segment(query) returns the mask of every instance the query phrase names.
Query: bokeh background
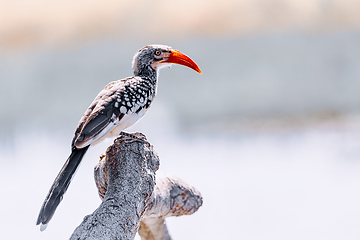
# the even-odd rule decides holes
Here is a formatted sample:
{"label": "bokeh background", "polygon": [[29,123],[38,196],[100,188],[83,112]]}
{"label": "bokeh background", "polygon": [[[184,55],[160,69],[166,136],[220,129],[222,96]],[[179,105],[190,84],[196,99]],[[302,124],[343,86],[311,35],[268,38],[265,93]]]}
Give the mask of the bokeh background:
{"label": "bokeh background", "polygon": [[189,55],[201,67],[202,75],[182,66],[176,66],[161,71],[157,98],[144,118],[128,131],[142,131],[156,148],[161,160],[160,176],[178,176],[201,191],[205,203],[195,215],[168,219],[169,230],[174,239],[285,239],[360,239],[360,14],[360,2],[356,0],[231,0],[213,1],[205,0],[189,1],[142,0],[70,1],[19,0],[2,2],[0,9],[0,180],[1,184],[0,227],[4,239],[67,239],[85,215],[89,214],[100,204],[93,178],[93,167],[112,140],[101,143],[89,150],[63,201],[45,232],[41,233],[35,223],[39,209],[51,184],[70,152],[70,144],[77,122],[98,92],[109,82],[132,75],[131,62],[134,53],[146,44],[157,43],[169,45]]}

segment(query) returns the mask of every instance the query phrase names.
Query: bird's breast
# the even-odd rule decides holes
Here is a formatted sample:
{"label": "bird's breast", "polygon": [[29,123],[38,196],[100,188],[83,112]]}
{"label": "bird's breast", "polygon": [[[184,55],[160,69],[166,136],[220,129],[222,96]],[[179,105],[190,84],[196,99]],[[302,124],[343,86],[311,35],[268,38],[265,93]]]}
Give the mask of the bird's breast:
{"label": "bird's breast", "polygon": [[136,123],[137,121],[143,117],[147,110],[148,109],[142,108],[138,110],[140,111],[134,112],[132,112],[124,115],[120,121],[114,123],[115,126],[114,129],[109,132],[106,137],[111,137],[119,135],[120,132],[130,127]]}
{"label": "bird's breast", "polygon": [[125,91],[119,94],[113,106],[118,109],[121,117],[114,122],[114,129],[112,129],[106,137],[116,136],[122,131],[130,127],[135,124],[138,120],[142,118],[147,111],[155,96],[156,92],[154,88],[142,85],[135,86],[131,86],[127,87]]}
{"label": "bird's breast", "polygon": [[[156,85],[137,77],[131,79],[124,85],[122,81],[113,83],[112,85],[104,90],[104,94],[97,97],[94,107],[90,109],[91,111],[90,117],[85,122],[85,126],[82,127],[78,135],[84,138],[88,135],[86,141],[80,141],[82,145],[87,144],[95,144],[104,138],[116,136],[122,131],[133,125],[141,118],[142,118],[150,106],[156,94]],[[91,131],[93,131],[100,128],[101,130],[91,135]],[[80,138],[78,136],[77,142],[78,144]]]}

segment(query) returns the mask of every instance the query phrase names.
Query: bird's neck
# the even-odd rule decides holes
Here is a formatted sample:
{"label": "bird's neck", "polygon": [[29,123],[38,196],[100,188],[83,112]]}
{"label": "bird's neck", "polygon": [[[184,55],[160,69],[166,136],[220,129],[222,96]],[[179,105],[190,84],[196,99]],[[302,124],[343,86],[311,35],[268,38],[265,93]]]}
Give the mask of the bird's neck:
{"label": "bird's neck", "polygon": [[134,75],[137,76],[141,77],[141,78],[149,80],[154,84],[156,84],[157,83],[158,71],[153,69],[151,66],[149,66],[142,68],[138,68],[137,71],[134,71]]}

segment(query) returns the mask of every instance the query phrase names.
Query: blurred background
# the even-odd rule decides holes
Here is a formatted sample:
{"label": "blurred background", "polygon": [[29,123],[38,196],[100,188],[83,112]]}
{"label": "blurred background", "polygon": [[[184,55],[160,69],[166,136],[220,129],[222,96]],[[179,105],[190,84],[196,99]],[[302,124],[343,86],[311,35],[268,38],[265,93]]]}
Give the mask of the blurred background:
{"label": "blurred background", "polygon": [[92,213],[100,203],[93,179],[93,168],[112,140],[101,143],[89,150],[70,187],[46,231],[41,233],[35,224],[38,212],[50,186],[70,152],[70,145],[74,130],[81,116],[99,91],[109,82],[132,75],[131,63],[133,55],[139,48],[152,43],[166,44],[187,54],[201,67],[202,75],[179,65],[161,71],[157,98],[144,118],[128,131],[142,131],[154,146],[161,159],[161,167],[158,176],[178,176],[203,193],[204,204],[195,215],[168,219],[169,230],[174,239],[329,239],[360,239],[360,205],[360,2],[355,0],[256,0],[189,1],[142,0],[70,1],[18,0],[3,2],[0,11],[0,153],[2,197],[0,201],[0,225],[4,239],[68,239],[85,215]]}

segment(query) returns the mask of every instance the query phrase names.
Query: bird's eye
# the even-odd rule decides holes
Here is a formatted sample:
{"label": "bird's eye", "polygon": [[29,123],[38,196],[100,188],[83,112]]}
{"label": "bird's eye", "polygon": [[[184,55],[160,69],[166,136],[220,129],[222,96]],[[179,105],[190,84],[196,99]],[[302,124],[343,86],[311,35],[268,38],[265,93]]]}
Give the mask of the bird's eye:
{"label": "bird's eye", "polygon": [[155,53],[156,56],[160,56],[161,52],[162,51],[156,50]]}

